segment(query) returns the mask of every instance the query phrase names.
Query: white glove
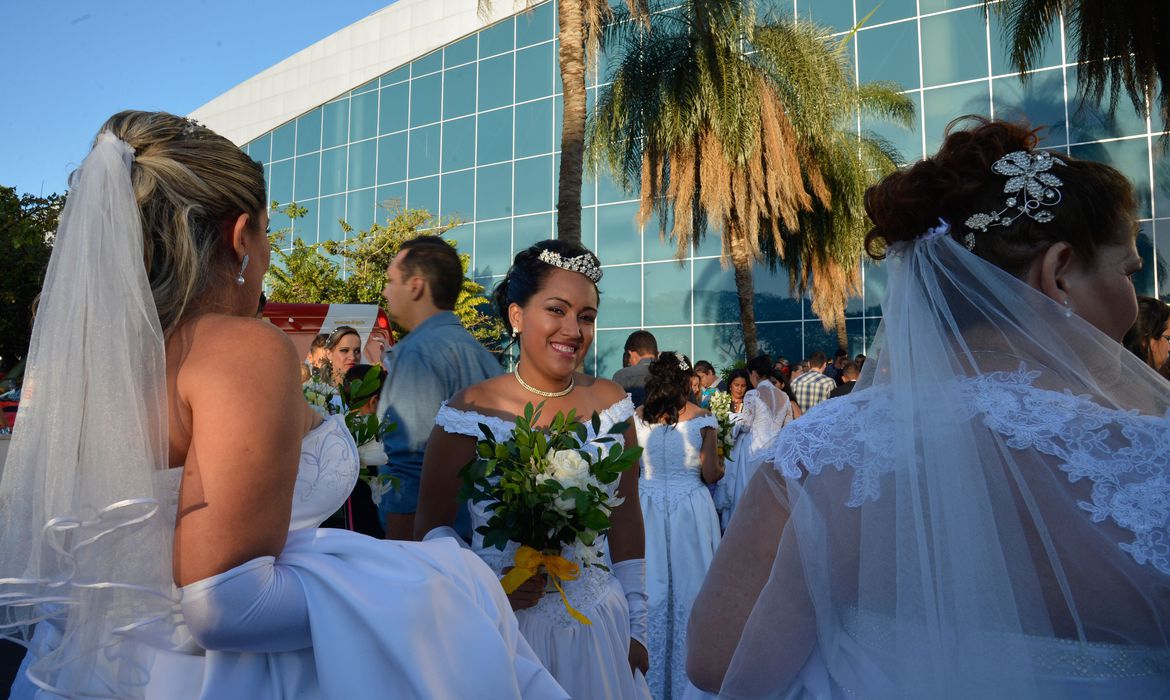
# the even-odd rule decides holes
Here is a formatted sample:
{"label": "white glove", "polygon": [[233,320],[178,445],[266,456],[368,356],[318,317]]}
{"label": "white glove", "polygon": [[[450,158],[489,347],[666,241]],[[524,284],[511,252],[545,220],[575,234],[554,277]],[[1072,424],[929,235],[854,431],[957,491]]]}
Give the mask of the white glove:
{"label": "white glove", "polygon": [[642,558],[626,560],[614,563],[611,568],[622,587],[626,597],[629,609],[630,635],[648,649],[648,595],[646,591],[646,560]]}
{"label": "white glove", "polygon": [[186,624],[192,636],[201,647],[208,650],[270,653],[310,648],[312,644],[305,593],[297,577],[274,557],[264,556],[249,561],[225,572],[182,587],[181,605]]}

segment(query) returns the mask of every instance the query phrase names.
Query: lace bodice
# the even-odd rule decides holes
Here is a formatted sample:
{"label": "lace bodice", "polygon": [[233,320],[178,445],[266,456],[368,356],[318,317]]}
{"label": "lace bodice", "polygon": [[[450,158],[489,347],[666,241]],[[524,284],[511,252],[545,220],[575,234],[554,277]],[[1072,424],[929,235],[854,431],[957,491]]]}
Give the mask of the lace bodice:
{"label": "lace bodice", "polygon": [[[988,373],[960,380],[957,390],[966,419],[975,420],[1001,437],[1010,450],[1032,450],[1051,459],[1071,484],[1090,481],[1091,498],[1076,503],[1094,523],[1109,523],[1131,533],[1132,541],[1117,544],[1138,563],[1170,575],[1170,416],[1151,416],[1101,406],[1089,397],[1039,388],[1033,385],[1040,373],[1022,367],[1016,371]],[[857,507],[880,498],[884,477],[899,468],[894,462],[894,407],[888,392],[876,388],[837,399],[793,425],[775,449],[774,464],[785,477],[799,478],[805,473],[816,475],[826,468],[852,471],[852,489],[845,506]]]}
{"label": "lace bodice", "polygon": [[[334,414],[303,437],[297,475],[294,487],[290,531],[317,527],[342,506],[351,493],[359,474],[359,465],[357,448],[345,424],[343,416]],[[173,516],[177,510],[179,484],[183,468],[174,468],[161,473],[168,483],[162,492],[170,494],[173,502],[163,511]]]}
{"label": "lace bodice", "polygon": [[696,488],[704,488],[700,474],[700,453],[703,439],[701,431],[705,428],[718,429],[718,422],[711,414],[669,425],[660,423],[648,424],[639,417],[634,418],[639,442],[643,448],[642,471],[639,489],[641,494],[653,504],[660,507],[665,502],[670,508]]}
{"label": "lace bodice", "polygon": [[[491,430],[496,441],[509,439],[515,427],[514,422],[472,411],[456,409],[443,403],[436,417],[436,424],[449,433],[468,436],[478,439],[482,437],[479,425],[484,424]],[[611,583],[612,575],[599,567],[582,567],[579,579],[564,582],[565,592],[575,608],[587,616],[606,593]],[[504,568],[512,565],[519,544],[511,541],[504,550],[484,546],[481,537],[474,529],[486,524],[489,518],[488,502],[468,503],[473,533],[472,549],[500,576]],[[528,609],[527,613],[545,618],[555,624],[575,629],[580,624],[569,616],[558,595],[544,595],[535,607]],[[605,434],[616,424],[630,419],[635,411],[629,395],[599,413],[601,434]],[[601,446],[590,443],[597,436],[587,422],[587,447],[597,451]],[[562,554],[568,559],[580,562],[583,558],[575,551],[566,551]],[[598,540],[602,551],[608,552],[603,536]],[[617,481],[607,486],[611,495],[616,490]]]}

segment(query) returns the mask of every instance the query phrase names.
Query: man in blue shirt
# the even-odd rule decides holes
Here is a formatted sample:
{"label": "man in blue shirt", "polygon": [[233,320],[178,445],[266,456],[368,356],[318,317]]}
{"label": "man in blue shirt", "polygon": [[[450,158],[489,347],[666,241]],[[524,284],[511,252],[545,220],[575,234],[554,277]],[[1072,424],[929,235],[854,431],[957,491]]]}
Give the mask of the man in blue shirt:
{"label": "man in blue shirt", "polygon": [[424,451],[440,405],[462,389],[501,373],[502,369],[497,359],[466,331],[452,311],[463,283],[462,267],[453,246],[439,236],[424,236],[405,242],[387,270],[384,291],[390,317],[410,333],[386,351],[382,364],[388,372],[379,401],[378,414],[397,425],[383,439],[388,462],[379,472],[397,478],[398,486],[384,495],[378,509],[386,520],[386,538],[412,540]]}

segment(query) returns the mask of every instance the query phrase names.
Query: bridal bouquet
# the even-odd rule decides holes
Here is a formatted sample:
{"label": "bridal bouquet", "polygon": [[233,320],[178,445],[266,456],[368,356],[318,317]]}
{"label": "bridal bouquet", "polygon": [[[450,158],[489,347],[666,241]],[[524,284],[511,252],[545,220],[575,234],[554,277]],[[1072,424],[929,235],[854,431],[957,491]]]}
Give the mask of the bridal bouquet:
{"label": "bridal bouquet", "polygon": [[[536,428],[543,404],[535,407],[529,402],[509,439],[497,441],[488,425],[479,425],[484,436],[477,444],[477,456],[460,471],[461,485],[460,497],[476,502],[488,502],[489,521],[477,529],[486,545],[503,550],[510,541],[520,543],[513,568],[501,580],[507,594],[544,569],[572,617],[585,625],[592,623],[571,606],[559,581],[577,579],[580,567],[561,555],[568,547],[577,550],[583,565],[605,568],[596,540],[611,528],[610,514],[623,501],[606,490],[640,457],[641,447],[624,448],[619,438],[628,426],[620,422],[601,435],[599,416],[594,412],[591,423],[595,437],[590,442],[586,425],[576,420],[576,411],[558,412],[547,429]],[[596,456],[590,447],[598,448]]]}
{"label": "bridal bouquet", "polygon": [[717,390],[712,396],[709,403],[709,409],[716,418],[719,426],[717,434],[717,450],[720,457],[729,459],[734,445],[734,430],[739,420],[733,417],[732,410],[731,397],[729,393]]}

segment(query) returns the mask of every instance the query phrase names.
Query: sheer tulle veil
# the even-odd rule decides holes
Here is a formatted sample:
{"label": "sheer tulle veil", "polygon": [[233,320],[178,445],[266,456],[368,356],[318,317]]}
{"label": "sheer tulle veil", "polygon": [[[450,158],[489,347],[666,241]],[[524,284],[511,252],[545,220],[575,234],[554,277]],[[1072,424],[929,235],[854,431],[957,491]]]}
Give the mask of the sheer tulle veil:
{"label": "sheer tulle veil", "polygon": [[38,686],[65,696],[122,697],[146,681],[149,647],[168,641],[172,630],[171,531],[163,504],[154,486],[158,473],[167,466],[167,413],[164,339],[143,262],[143,233],[131,179],[134,150],[109,133],[101,133],[81,167],[73,175],[37,311],[17,426],[0,483],[0,636],[27,643],[33,623],[51,624],[61,638],[53,653],[28,666],[28,674]]}
{"label": "sheer tulle veil", "polygon": [[887,262],[888,286],[879,338],[853,394],[824,403],[780,433],[773,466],[753,487],[769,487],[774,507],[788,517],[769,578],[747,622],[721,690],[721,697],[867,697],[890,698],[1102,697],[1163,697],[1170,667],[1170,385],[1122,346],[1038,291],[968,251],[950,236],[945,223],[896,250]]}

